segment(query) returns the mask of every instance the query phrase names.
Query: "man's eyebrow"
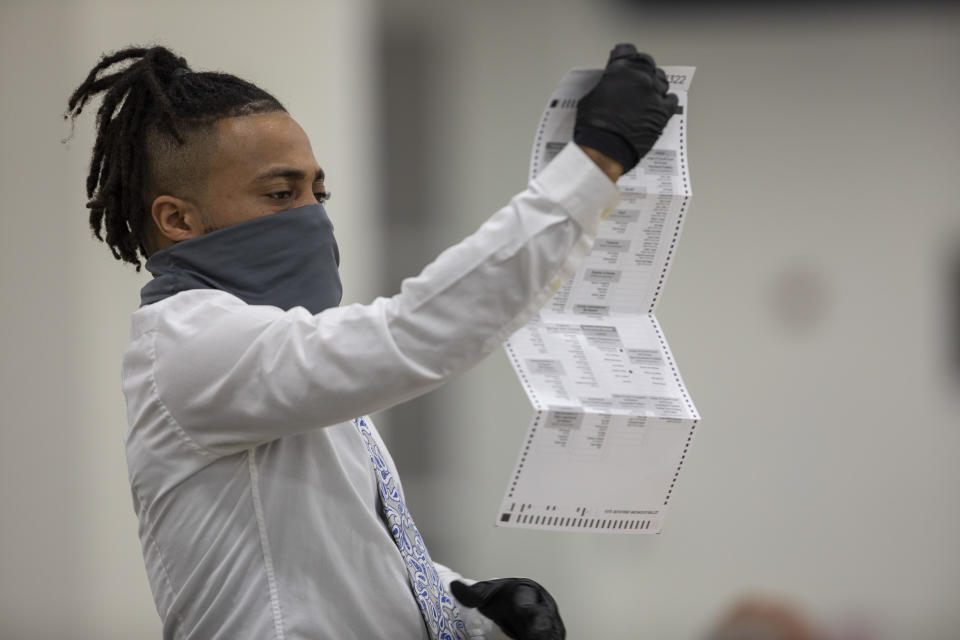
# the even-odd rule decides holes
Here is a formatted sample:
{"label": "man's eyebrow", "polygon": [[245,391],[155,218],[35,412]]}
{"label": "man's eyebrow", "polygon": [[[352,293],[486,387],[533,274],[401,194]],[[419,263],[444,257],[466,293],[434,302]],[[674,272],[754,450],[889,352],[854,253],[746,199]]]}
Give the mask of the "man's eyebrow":
{"label": "man's eyebrow", "polygon": [[[278,167],[260,174],[255,179],[256,182],[263,182],[271,179],[282,178],[293,180],[302,180],[306,178],[307,173],[299,169],[284,167]],[[318,168],[313,181],[323,181],[325,178],[325,174],[322,168]]]}

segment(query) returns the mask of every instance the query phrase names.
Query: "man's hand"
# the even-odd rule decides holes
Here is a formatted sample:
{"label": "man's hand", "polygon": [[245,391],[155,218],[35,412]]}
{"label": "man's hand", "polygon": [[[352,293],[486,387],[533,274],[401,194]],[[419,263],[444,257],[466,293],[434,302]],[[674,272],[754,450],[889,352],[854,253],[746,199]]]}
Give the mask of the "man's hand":
{"label": "man's hand", "polygon": [[669,84],[664,73],[649,55],[638,52],[632,44],[618,44],[612,50],[606,67],[598,84],[579,101],[573,141],[582,147],[595,150],[622,165],[624,173],[633,168],[652,147],[661,134],[668,120],[677,110],[678,100],[676,95],[668,93]]}
{"label": "man's hand", "polygon": [[450,586],[452,594],[463,606],[474,607],[497,624],[510,638],[517,640],[565,640],[565,629],[553,597],[538,582],[525,578],[504,578],[477,582],[471,586],[459,581],[453,581]]}

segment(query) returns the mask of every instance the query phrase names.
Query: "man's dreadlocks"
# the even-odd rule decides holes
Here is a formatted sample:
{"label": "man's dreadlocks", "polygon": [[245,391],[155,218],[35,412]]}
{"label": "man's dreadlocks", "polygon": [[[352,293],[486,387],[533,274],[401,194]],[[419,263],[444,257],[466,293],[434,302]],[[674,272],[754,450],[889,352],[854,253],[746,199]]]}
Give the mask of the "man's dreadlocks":
{"label": "man's dreadlocks", "polygon": [[[204,168],[197,166],[198,157],[211,150],[216,121],[227,117],[285,111],[281,103],[265,91],[232,75],[212,72],[191,72],[185,60],[166,48],[157,46],[149,48],[130,47],[104,56],[70,97],[65,118],[76,119],[92,96],[105,93],[96,118],[97,134],[86,184],[91,227],[95,236],[102,241],[102,228],[106,227],[106,242],[116,259],[141,267],[138,251],[146,259],[151,252],[152,232],[150,209],[153,199],[171,189],[182,188]],[[108,72],[112,66],[125,61],[133,61],[119,71]]]}

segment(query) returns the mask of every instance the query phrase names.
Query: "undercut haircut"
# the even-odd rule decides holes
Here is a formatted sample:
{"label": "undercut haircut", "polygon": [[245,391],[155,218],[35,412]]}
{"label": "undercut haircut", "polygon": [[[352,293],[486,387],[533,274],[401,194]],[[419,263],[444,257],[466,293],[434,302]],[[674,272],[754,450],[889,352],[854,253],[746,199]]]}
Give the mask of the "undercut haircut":
{"label": "undercut haircut", "polygon": [[[115,259],[135,265],[137,272],[141,270],[140,255],[145,259],[154,251],[151,205],[156,196],[177,193],[196,193],[201,190],[216,141],[216,123],[223,118],[286,111],[276,98],[252,84],[232,75],[216,72],[192,72],[185,59],[164,47],[131,47],[104,55],[70,97],[64,118],[74,122],[90,99],[103,92],[102,103],[96,115],[96,137],[86,183],[90,225],[94,236],[107,244]],[[110,70],[121,63],[128,63],[123,68]]]}

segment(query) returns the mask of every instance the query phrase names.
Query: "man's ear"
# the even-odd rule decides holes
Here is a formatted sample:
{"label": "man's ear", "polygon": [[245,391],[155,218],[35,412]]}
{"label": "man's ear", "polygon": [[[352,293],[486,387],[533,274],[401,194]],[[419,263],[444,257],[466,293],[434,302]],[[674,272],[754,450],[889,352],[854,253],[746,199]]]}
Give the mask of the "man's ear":
{"label": "man's ear", "polygon": [[175,243],[184,240],[202,235],[204,228],[197,207],[192,203],[186,200],[167,195],[160,195],[152,202],[151,214],[159,236]]}

